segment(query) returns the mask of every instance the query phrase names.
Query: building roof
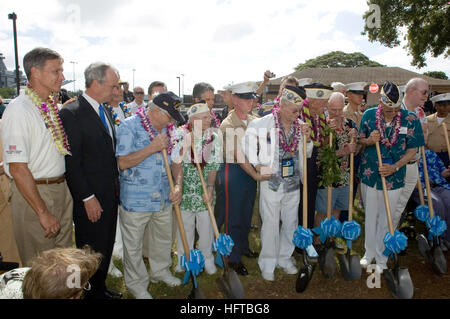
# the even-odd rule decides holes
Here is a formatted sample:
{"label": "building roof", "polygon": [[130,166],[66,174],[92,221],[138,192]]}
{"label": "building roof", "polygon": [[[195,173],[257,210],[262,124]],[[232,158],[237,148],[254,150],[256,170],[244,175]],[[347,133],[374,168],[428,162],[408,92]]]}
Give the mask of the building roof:
{"label": "building roof", "polygon": [[[356,68],[309,68],[294,72],[292,75],[299,79],[304,78],[312,78],[314,82],[318,82],[329,85],[333,82],[341,82],[345,84],[355,82],[364,82],[382,84],[387,81],[390,81],[398,85],[405,85],[411,78],[418,77],[422,78],[428,82],[430,86],[450,87],[450,80],[437,79],[397,67],[358,67]],[[271,80],[268,84],[272,85],[280,85],[282,77]]]}

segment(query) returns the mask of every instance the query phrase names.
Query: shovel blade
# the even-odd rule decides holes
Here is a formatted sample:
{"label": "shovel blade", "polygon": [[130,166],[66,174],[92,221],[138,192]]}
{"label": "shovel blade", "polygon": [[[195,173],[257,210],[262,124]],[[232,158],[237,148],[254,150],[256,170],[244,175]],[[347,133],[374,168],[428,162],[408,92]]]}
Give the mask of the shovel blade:
{"label": "shovel blade", "polygon": [[332,278],[336,272],[336,266],[337,268],[336,262],[334,256],[334,251],[331,247],[327,247],[323,249],[319,255],[319,265],[322,271],[323,275],[327,278]]}
{"label": "shovel blade", "polygon": [[397,268],[393,270],[391,269],[386,269],[382,272],[385,279],[387,286],[394,298],[399,299],[410,299],[413,297],[414,289],[413,285],[408,269],[404,268]]}
{"label": "shovel blade", "polygon": [[361,272],[360,260],[358,255],[352,255],[349,253],[345,254],[339,254],[337,255],[340,267],[341,273],[345,281],[349,281],[362,278],[361,277],[362,271]]}
{"label": "shovel blade", "polygon": [[430,253],[431,249],[427,239],[423,234],[419,234],[417,237],[418,247],[418,249],[420,253],[427,261],[431,262],[431,255]]}
{"label": "shovel blade", "polygon": [[243,287],[241,282],[236,272],[233,270],[234,271],[229,271],[222,276],[227,283],[229,287],[230,291],[230,295],[229,299],[244,299],[245,295]]}
{"label": "shovel blade", "polygon": [[198,287],[197,288],[193,287],[189,296],[188,295],[188,299],[206,299],[206,298],[202,290]]}
{"label": "shovel blade", "polygon": [[432,262],[432,267],[435,272],[440,276],[446,273],[447,271],[447,266],[446,259],[440,247],[441,246],[434,246],[431,250]]}
{"label": "shovel blade", "polygon": [[314,266],[310,264],[305,264],[307,265],[302,266],[296,281],[296,292],[301,293],[305,291],[312,277],[315,268]]}

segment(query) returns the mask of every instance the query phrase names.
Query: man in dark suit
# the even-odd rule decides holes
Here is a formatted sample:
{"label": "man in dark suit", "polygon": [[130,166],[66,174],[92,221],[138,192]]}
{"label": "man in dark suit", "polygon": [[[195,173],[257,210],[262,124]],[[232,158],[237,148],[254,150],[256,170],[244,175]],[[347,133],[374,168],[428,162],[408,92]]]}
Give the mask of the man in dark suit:
{"label": "man in dark suit", "polygon": [[110,101],[114,92],[119,89],[119,79],[118,72],[108,64],[100,62],[91,65],[85,70],[86,90],[75,102],[69,104],[62,109],[60,114],[72,151],[72,156],[66,156],[66,177],[74,202],[73,216],[75,227],[75,235],[76,245],[80,248],[87,244],[94,250],[104,256],[96,274],[90,279],[91,289],[85,296],[89,298],[99,299],[108,298],[121,298],[120,293],[107,289],[105,282],[114,244],[118,210],[118,168],[115,153],[116,138],[112,117],[107,107],[103,107],[103,102]]}

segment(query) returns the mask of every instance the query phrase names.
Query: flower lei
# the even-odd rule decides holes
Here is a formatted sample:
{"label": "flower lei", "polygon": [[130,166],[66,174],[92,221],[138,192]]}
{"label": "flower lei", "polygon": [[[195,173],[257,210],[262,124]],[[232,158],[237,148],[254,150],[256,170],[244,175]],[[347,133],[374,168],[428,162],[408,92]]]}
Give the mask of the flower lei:
{"label": "flower lei", "polygon": [[216,114],[214,111],[214,110],[211,109],[211,114],[214,120],[215,126],[217,128],[219,128],[221,124],[221,123]]}
{"label": "flower lei", "polygon": [[[309,124],[311,128],[311,139],[314,145],[318,147],[322,145],[323,141],[323,130],[325,129],[326,123],[325,115],[320,113],[320,116],[316,116],[312,119],[309,108],[308,103],[308,99],[305,99],[302,104],[302,110],[301,117],[305,123]],[[314,126],[312,122],[312,121],[314,121]]]}
{"label": "flower lei", "polygon": [[[212,134],[212,130],[207,130],[207,135],[202,140],[201,158],[202,160],[200,164],[203,169],[204,161],[204,157],[206,152],[206,148],[210,145],[214,138],[214,135]],[[184,136],[185,136],[191,132],[192,132],[192,123],[188,123],[184,125],[183,124],[182,128],[185,132]],[[194,159],[192,155],[191,161],[194,165]],[[193,149],[192,152],[194,151]]]}
{"label": "flower lei", "polygon": [[[140,117],[142,125],[149,137],[151,142],[152,142],[155,137],[158,133],[153,127],[150,120],[147,115],[144,108],[140,107],[138,110],[136,114]],[[174,126],[173,124],[169,124],[166,128],[169,142],[168,143],[167,152],[170,156],[174,147],[174,138],[173,140],[174,132]]]}
{"label": "flower lei", "polygon": [[384,126],[382,123],[382,107],[383,106],[379,105],[376,112],[376,122],[375,122],[377,130],[380,132],[380,141],[385,147],[390,148],[397,142],[400,130],[401,124],[401,113],[400,111],[397,113],[392,121],[392,123],[394,127],[394,133],[391,137],[390,139],[386,137],[385,138],[385,133]]}
{"label": "flower lei", "polygon": [[[112,114],[113,121],[116,126],[118,126],[121,122],[121,121],[118,116],[118,115],[115,111],[113,106],[111,105],[108,106],[108,107]],[[131,111],[125,103],[124,101],[119,103],[119,107],[123,110],[124,114],[125,119],[126,118],[132,115]]]}
{"label": "flower lei", "polygon": [[59,153],[63,155],[71,155],[68,139],[63,126],[62,121],[59,115],[59,110],[56,101],[53,96],[50,95],[48,98],[47,103],[44,103],[33,89],[30,83],[28,82],[25,89],[25,93],[32,101],[38,109],[44,121],[46,126],[50,131],[55,145]]}
{"label": "flower lei", "polygon": [[274,106],[274,107],[272,111],[274,118],[275,123],[275,127],[278,131],[280,144],[282,148],[285,152],[293,153],[297,151],[299,140],[299,139],[301,132],[300,124],[300,120],[298,117],[296,120],[293,124],[294,124],[294,131],[291,138],[291,141],[288,145],[286,139],[285,134],[283,134],[283,130],[281,128],[281,121],[279,115],[279,106]]}

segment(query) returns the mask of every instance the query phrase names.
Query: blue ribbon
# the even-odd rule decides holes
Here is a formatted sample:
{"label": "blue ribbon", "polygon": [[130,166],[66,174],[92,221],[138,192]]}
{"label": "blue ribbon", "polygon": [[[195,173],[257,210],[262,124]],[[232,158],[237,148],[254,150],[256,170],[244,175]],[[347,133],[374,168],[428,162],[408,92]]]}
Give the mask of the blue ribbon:
{"label": "blue ribbon", "polygon": [[382,253],[387,257],[393,257],[394,252],[395,253],[397,254],[404,250],[407,246],[407,238],[405,234],[397,230],[396,229],[393,236],[390,232],[386,233],[385,238],[384,236],[385,251]]}
{"label": "blue ribbon", "polygon": [[298,226],[298,227],[294,233],[293,242],[295,246],[300,248],[301,249],[305,249],[309,246],[312,245],[313,239],[313,234],[311,230],[307,228],[301,227],[303,226]]}
{"label": "blue ribbon", "polygon": [[439,244],[439,236],[440,236],[444,233],[447,228],[447,226],[445,220],[443,220],[437,215],[436,215],[432,218],[428,218],[426,222],[426,225],[429,230],[428,236],[428,240],[432,241],[435,235],[437,239],[437,244]]}
{"label": "blue ribbon", "polygon": [[322,243],[325,243],[326,239],[332,237],[333,237],[340,233],[341,229],[342,229],[342,225],[339,220],[335,219],[333,215],[330,219],[325,219],[321,221],[320,226],[316,227],[312,229],[314,233],[318,234]]}
{"label": "blue ribbon", "polygon": [[352,247],[352,242],[358,238],[361,234],[361,227],[358,222],[351,220],[353,221],[346,221],[342,224],[341,233],[342,236],[346,241],[347,246],[351,251]]}
{"label": "blue ribbon", "polygon": [[216,263],[219,267],[223,267],[222,257],[220,256],[227,256],[231,254],[232,249],[234,245],[234,243],[232,239],[229,235],[224,234],[220,234],[219,238],[218,238],[214,241],[212,245],[213,251],[217,251],[216,258]]}
{"label": "blue ribbon", "polygon": [[191,274],[192,273],[194,281],[194,287],[197,288],[197,283],[196,276],[203,270],[205,262],[204,263],[204,258],[200,250],[196,249],[192,250],[190,250],[189,255],[189,261],[187,261],[185,253],[181,258],[180,261],[181,266],[185,269],[186,273],[183,281],[183,285],[187,283]]}
{"label": "blue ribbon", "polygon": [[427,205],[420,205],[415,208],[414,213],[417,219],[422,222],[426,222],[426,221],[429,217],[429,209]]}

